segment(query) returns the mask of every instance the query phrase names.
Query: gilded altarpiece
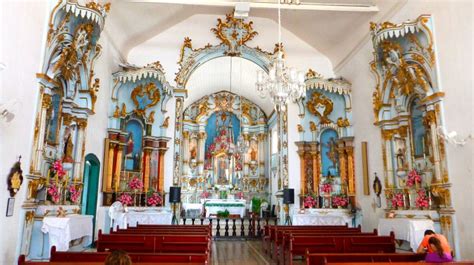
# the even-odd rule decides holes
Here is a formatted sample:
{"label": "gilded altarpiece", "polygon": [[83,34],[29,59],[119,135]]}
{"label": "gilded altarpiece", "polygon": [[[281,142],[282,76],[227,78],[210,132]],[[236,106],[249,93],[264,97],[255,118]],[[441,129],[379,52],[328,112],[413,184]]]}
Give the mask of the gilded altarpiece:
{"label": "gilded altarpiece", "polygon": [[[166,107],[168,102],[173,97],[173,89],[165,79],[163,69],[158,61],[141,68],[126,68],[112,75],[116,84],[112,90],[108,135],[105,141],[104,155],[103,180],[102,191],[104,192],[103,205],[109,205],[124,193],[133,197],[133,205],[146,206],[147,197],[157,192],[163,197],[164,189],[164,176],[165,154],[168,149],[167,144],[170,138],[165,135],[169,124],[169,118]],[[130,186],[130,182],[134,179],[139,179],[144,186],[137,190]]]}
{"label": "gilded altarpiece", "polygon": [[[299,141],[295,142],[298,147],[298,154],[300,158],[300,187],[301,207],[310,208],[345,208],[355,203],[355,190],[354,155],[351,104],[351,84],[342,78],[336,79],[326,79],[316,72],[310,69],[306,75],[306,84],[307,90],[305,98],[298,103],[300,110],[299,117],[301,121],[298,125]],[[342,200],[346,203],[338,203]]]}
{"label": "gilded altarpiece", "polygon": [[387,211],[394,211],[397,216],[405,216],[408,209],[420,216],[433,219],[450,242],[454,242],[454,210],[451,204],[450,185],[444,141],[437,132],[443,127],[443,96],[437,66],[432,17],[428,15],[422,15],[415,20],[397,24],[387,22],[380,24],[371,23],[372,40],[374,49],[374,59],[370,64],[377,81],[373,97],[373,109],[375,117],[375,125],[381,127],[385,192],[387,203]]}
{"label": "gilded altarpiece", "polygon": [[[206,152],[203,148],[208,136],[202,121],[198,121],[185,116],[196,109],[204,114],[200,116],[208,118],[208,113],[215,113],[216,118],[221,120],[223,112],[232,120],[236,116],[239,121],[243,121],[244,137],[250,145],[249,152],[255,151],[243,157],[242,170],[237,175],[242,179],[234,190],[260,192],[268,189],[268,178],[264,169],[265,165],[263,161],[269,160],[269,157],[259,157],[269,155],[261,151],[265,149],[268,141],[267,120],[259,116],[253,117],[255,111],[260,109],[249,101],[234,94],[228,94],[235,99],[233,111],[225,112],[210,109],[210,105],[194,103],[188,104],[186,110],[184,108],[187,95],[187,82],[194,71],[200,66],[213,59],[226,56],[245,58],[259,66],[267,72],[272,61],[280,48],[283,52],[283,45],[275,45],[275,49],[271,52],[264,51],[258,47],[251,48],[245,44],[259,34],[253,28],[253,22],[233,17],[233,14],[228,14],[224,19],[218,18],[216,27],[211,29],[221,43],[217,45],[209,45],[199,48],[193,48],[191,37],[185,37],[180,53],[178,63],[180,67],[175,79],[177,86],[175,90],[176,107],[174,155],[173,185],[180,185],[186,189],[190,187],[204,190],[214,184],[206,183],[205,176],[209,174],[210,170],[204,170]],[[279,150],[282,155],[282,169],[279,177],[284,187],[288,185],[288,165],[287,112],[282,115],[276,113],[277,119],[282,126],[283,134],[280,138]],[[240,99],[242,99],[242,112],[239,106]],[[208,98],[212,98],[219,94],[208,95]],[[237,117],[242,113],[242,119]],[[192,104],[193,110],[189,109]],[[219,92],[224,96],[224,92]],[[196,195],[194,199],[200,197]]]}
{"label": "gilded altarpiece", "polygon": [[41,259],[49,256],[49,248],[43,246],[43,235],[41,231],[42,220],[45,216],[56,215],[60,206],[68,213],[80,213],[80,207],[83,184],[84,157],[88,117],[93,114],[100,86],[100,80],[94,75],[94,63],[101,53],[101,46],[97,43],[104,27],[105,20],[110,4],[103,5],[92,2],[84,6],[73,1],[61,0],[52,9],[49,20],[42,70],[37,74],[40,92],[38,108],[36,115],[32,153],[28,179],[28,191],[26,200],[23,204],[25,213],[21,252],[26,255],[28,259]]}

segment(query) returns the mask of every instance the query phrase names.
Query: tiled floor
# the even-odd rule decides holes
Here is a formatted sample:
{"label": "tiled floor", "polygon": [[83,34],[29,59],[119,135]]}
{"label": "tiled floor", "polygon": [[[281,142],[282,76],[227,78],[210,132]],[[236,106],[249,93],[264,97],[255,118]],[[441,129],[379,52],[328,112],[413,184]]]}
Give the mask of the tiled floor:
{"label": "tiled floor", "polygon": [[[212,264],[217,265],[221,265],[225,264],[232,265],[265,265],[276,264],[276,262],[271,260],[270,257],[263,252],[261,244],[261,241],[214,241],[213,244]],[[303,261],[299,261],[295,260],[294,264],[304,264]]]}

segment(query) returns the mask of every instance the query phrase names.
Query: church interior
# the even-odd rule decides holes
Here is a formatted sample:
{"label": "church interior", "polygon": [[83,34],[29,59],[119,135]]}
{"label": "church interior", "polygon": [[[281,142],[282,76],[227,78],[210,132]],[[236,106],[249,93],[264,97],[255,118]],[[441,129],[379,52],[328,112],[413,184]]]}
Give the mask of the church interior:
{"label": "church interior", "polygon": [[411,264],[428,262],[432,253],[460,264],[474,264],[474,192],[473,3],[469,0],[247,0],[96,0],[8,0],[0,2],[0,133],[1,211],[0,264],[102,264],[121,251],[135,264],[365,264]]}

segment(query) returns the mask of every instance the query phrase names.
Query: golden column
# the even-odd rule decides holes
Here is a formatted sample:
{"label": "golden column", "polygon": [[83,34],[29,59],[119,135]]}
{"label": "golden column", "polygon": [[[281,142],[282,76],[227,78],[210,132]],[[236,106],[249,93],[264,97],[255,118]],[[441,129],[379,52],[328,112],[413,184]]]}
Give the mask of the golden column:
{"label": "golden column", "polygon": [[345,151],[345,143],[342,139],[338,142],[338,146],[337,150],[339,155],[339,167],[341,180],[341,184],[345,184],[349,185],[348,180],[348,165],[347,167],[348,162],[348,158]]}
{"label": "golden column", "polygon": [[313,162],[313,192],[317,194],[319,194],[319,190],[320,174],[321,170],[320,169],[320,162],[319,164],[320,159],[319,144],[317,143],[312,143],[311,146],[311,154]]}
{"label": "golden column", "polygon": [[115,143],[109,143],[109,141],[107,138],[106,143],[108,143],[108,154],[106,164],[107,162],[107,170],[105,176],[104,176],[106,180],[106,190],[104,191],[110,192],[112,191],[113,169],[114,157]]}
{"label": "golden column", "polygon": [[[300,195],[303,196],[306,194],[306,187],[305,183],[306,183],[305,164],[305,155],[304,146],[301,146],[301,149],[297,151],[300,159],[300,191],[301,189]],[[300,147],[299,145],[298,147]]]}
{"label": "golden column", "polygon": [[164,190],[164,158],[166,150],[167,149],[160,149],[159,152],[159,169],[158,174],[159,177],[158,190],[163,192]]}
{"label": "golden column", "polygon": [[355,195],[355,180],[354,163],[354,159],[353,154],[354,156],[353,147],[354,146],[347,146],[346,149],[347,157],[347,161],[348,167],[347,165],[348,181],[348,195]]}
{"label": "golden column", "polygon": [[446,182],[450,181],[448,179],[444,180],[442,176],[441,167],[440,155],[439,148],[437,130],[437,119],[436,114],[434,110],[429,110],[431,111],[426,112],[426,116],[424,118],[424,122],[426,123],[430,130],[430,138],[431,142],[426,148],[432,147],[434,163],[434,167],[435,171],[433,183],[438,183],[440,180],[446,183]]}
{"label": "golden column", "polygon": [[119,191],[120,181],[121,170],[122,160],[123,146],[119,144],[118,147],[116,161],[115,168],[114,181],[115,191],[117,192]]}
{"label": "golden column", "polygon": [[149,188],[149,177],[150,171],[149,167],[150,163],[150,155],[151,151],[150,149],[146,149],[145,151],[144,149],[144,167],[143,171],[144,175],[144,191],[147,192]]}
{"label": "golden column", "polygon": [[39,121],[37,123],[35,127],[35,136],[37,136],[37,139],[35,139],[36,144],[33,155],[31,160],[31,164],[30,169],[31,173],[40,173],[41,165],[41,158],[43,153],[46,131],[46,123],[47,113],[52,104],[51,95],[43,93],[42,96],[41,109],[39,117]]}

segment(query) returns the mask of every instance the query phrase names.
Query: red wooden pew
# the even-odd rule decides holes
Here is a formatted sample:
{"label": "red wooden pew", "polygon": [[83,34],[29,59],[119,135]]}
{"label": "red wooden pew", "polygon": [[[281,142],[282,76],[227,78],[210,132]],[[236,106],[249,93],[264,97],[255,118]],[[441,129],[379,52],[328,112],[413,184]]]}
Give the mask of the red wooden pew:
{"label": "red wooden pew", "polygon": [[363,263],[382,262],[414,262],[423,261],[425,257],[425,254],[405,253],[309,253],[309,251],[306,255],[306,265],[324,265],[328,263],[339,262],[359,262]]}
{"label": "red wooden pew", "polygon": [[294,256],[304,256],[308,251],[311,253],[395,253],[395,240],[393,231],[390,236],[333,236],[329,237],[315,236],[291,236],[288,254],[284,258],[288,257],[290,265],[292,265]]}
{"label": "red wooden pew", "polygon": [[[460,261],[441,263],[431,263],[423,262],[419,261],[421,262],[374,262],[369,264],[374,265],[421,265],[425,264],[436,265],[453,265],[457,264],[464,265],[474,265],[474,261]],[[330,262],[326,264],[329,265],[359,265],[362,263],[354,262],[342,263],[336,262],[334,263]]]}

